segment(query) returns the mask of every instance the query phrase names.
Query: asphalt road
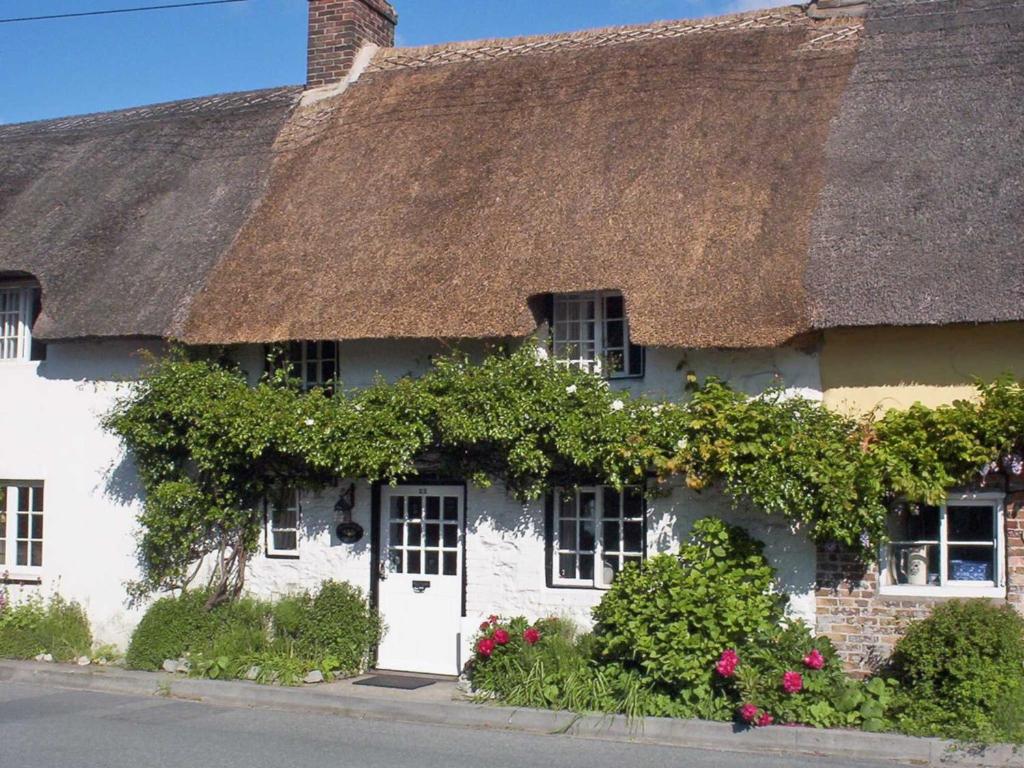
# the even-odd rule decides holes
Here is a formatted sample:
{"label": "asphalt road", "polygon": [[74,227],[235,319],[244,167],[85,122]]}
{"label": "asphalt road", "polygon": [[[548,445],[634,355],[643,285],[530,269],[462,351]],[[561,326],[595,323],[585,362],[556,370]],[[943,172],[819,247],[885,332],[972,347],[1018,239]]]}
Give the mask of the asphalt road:
{"label": "asphalt road", "polygon": [[221,707],[185,701],[68,690],[15,683],[0,683],[0,768],[238,768],[356,768],[488,768],[508,765],[517,768],[628,768],[646,766],[681,768],[785,768],[814,765],[830,768],[877,768],[878,764],[799,757],[770,757],[634,744],[553,735],[548,736],[353,719],[276,711]]}

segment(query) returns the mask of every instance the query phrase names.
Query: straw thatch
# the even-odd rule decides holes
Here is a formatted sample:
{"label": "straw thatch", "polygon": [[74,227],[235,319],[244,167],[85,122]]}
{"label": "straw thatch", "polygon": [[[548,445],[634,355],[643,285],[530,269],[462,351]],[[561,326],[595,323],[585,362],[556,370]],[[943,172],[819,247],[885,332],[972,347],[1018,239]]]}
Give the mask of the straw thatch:
{"label": "straw thatch", "polygon": [[117,336],[170,336],[178,334],[185,310],[213,264],[223,255],[266,183],[273,143],[300,90],[289,88],[205,98],[89,116],[0,127],[0,273],[29,273],[41,281],[44,310],[35,326],[35,334],[48,339]]}
{"label": "straw thatch", "polygon": [[1024,319],[1024,4],[1018,0],[940,0],[936,2],[876,3],[870,9],[863,43],[827,145],[826,184],[816,216],[807,282],[816,326],[923,325]]}
{"label": "straw thatch", "polygon": [[401,51],[387,53],[341,96],[296,114],[280,141],[269,188],[258,210],[196,299],[185,333],[192,342],[251,342],[301,338],[486,337],[526,334],[535,326],[528,299],[541,293],[616,288],[624,291],[635,341],[655,345],[744,347],[777,344],[809,328],[802,278],[808,246],[809,214],[818,199],[827,130],[854,59],[849,20],[841,25],[812,21],[796,8],[771,12],[783,22],[753,23],[754,13],[694,34],[645,34],[608,43],[607,33],[592,33],[593,44],[538,46],[468,57],[446,55],[467,45],[416,52],[414,66],[393,66]]}

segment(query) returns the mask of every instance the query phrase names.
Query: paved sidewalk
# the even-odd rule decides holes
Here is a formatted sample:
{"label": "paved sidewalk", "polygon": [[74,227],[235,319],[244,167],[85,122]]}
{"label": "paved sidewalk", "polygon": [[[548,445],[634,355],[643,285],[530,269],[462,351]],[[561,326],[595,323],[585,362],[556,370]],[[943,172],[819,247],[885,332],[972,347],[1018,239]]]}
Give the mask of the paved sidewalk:
{"label": "paved sidewalk", "polygon": [[1005,745],[978,751],[957,748],[944,740],[838,730],[784,727],[749,729],[726,723],[648,717],[630,721],[621,716],[580,715],[566,712],[508,708],[451,700],[455,684],[446,682],[418,690],[375,689],[352,685],[352,681],[293,688],[259,685],[247,682],[193,679],[164,673],[135,672],[113,667],[78,666],[0,660],[0,680],[80,690],[139,695],[154,695],[231,707],[244,707],[341,716],[355,719],[441,725],[542,734],[569,734],[578,737],[758,754],[795,754],[937,766],[960,765],[1024,767],[1024,757]]}

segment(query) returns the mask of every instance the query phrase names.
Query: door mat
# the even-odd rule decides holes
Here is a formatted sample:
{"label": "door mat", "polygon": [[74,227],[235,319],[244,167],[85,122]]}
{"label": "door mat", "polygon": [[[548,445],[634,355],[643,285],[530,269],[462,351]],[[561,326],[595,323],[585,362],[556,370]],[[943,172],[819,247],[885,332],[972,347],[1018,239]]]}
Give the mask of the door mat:
{"label": "door mat", "polygon": [[437,681],[427,678],[398,675],[379,674],[371,676],[361,680],[355,681],[352,685],[378,687],[409,690],[414,690],[432,685]]}

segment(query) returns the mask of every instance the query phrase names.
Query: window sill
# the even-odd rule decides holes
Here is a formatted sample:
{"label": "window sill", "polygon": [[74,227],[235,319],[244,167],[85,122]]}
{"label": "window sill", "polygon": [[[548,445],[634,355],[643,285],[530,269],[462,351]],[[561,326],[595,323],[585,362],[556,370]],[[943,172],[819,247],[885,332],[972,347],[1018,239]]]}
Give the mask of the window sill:
{"label": "window sill", "polygon": [[265,556],[267,559],[290,560],[299,560],[301,556],[297,553],[266,553]]}
{"label": "window sill", "polygon": [[4,574],[0,575],[0,584],[11,585],[42,585],[42,577],[38,575],[13,573],[15,574]]}
{"label": "window sill", "polygon": [[887,585],[879,588],[878,595],[885,597],[922,597],[945,598],[1005,598],[1007,593],[1005,587],[953,585],[943,587],[935,586]]}

